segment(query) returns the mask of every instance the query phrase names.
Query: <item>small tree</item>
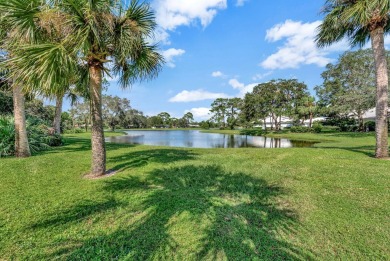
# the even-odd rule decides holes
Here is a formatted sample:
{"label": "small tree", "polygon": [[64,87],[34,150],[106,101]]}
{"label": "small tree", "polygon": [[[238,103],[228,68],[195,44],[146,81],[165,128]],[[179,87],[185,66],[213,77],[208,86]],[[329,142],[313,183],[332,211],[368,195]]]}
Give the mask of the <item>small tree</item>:
{"label": "small tree", "polygon": [[325,113],[329,115],[335,114],[338,115],[353,116],[358,119],[359,127],[359,131],[364,131],[363,116],[364,113],[375,106],[375,65],[371,49],[350,52],[346,52],[341,56],[336,64],[328,64],[325,71],[321,74],[324,81],[322,85],[316,87],[317,96],[320,98],[319,102]]}

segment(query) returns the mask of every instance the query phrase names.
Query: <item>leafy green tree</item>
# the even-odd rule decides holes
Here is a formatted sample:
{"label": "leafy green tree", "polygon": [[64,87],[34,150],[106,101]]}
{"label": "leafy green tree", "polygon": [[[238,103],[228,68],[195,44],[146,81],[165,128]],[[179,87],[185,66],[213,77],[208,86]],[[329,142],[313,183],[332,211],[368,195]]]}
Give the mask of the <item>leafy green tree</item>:
{"label": "leafy green tree", "polygon": [[13,113],[13,103],[12,94],[9,93],[4,91],[0,91],[0,115],[9,115]]}
{"label": "leafy green tree", "polygon": [[65,130],[69,130],[73,129],[73,123],[72,118],[69,112],[65,111],[66,112],[62,112],[61,117],[61,132],[64,132]]}
{"label": "leafy green tree", "polygon": [[363,116],[364,113],[375,106],[375,93],[376,85],[375,66],[372,51],[368,49],[351,52],[346,52],[341,56],[336,64],[328,64],[325,71],[321,74],[324,81],[322,85],[315,88],[319,98],[319,102],[325,113],[329,116],[333,115],[344,116],[355,116],[358,120],[360,131],[364,131]]}
{"label": "leafy green tree", "polygon": [[314,97],[309,95],[304,95],[298,102],[298,109],[297,111],[299,119],[303,119],[304,122],[307,119],[309,119],[309,128],[311,128],[312,127],[313,119],[314,116],[317,112],[318,107],[317,106],[316,101]]}
{"label": "leafy green tree", "polygon": [[384,35],[390,31],[390,25],[389,21],[390,15],[390,0],[327,0],[323,9],[326,16],[323,22],[320,26],[316,41],[320,47],[327,46],[339,41],[347,37],[350,41],[351,46],[361,45],[362,47],[370,38],[374,56],[376,77],[376,158],[383,158],[388,157],[388,130],[387,126],[388,102],[388,67],[384,42]]}
{"label": "leafy green tree", "polygon": [[188,128],[192,121],[194,121],[194,117],[192,113],[191,112],[187,112],[182,118],[182,119],[184,123],[184,127],[187,128]]}
{"label": "leafy green tree", "polygon": [[52,120],[54,117],[55,111],[55,107],[50,105],[46,106],[44,106],[43,101],[39,99],[33,98],[33,99],[26,101],[25,108],[27,109],[25,109],[27,116],[30,116],[38,118],[43,121],[48,125],[52,125],[50,124]]}
{"label": "leafy green tree", "polygon": [[228,108],[227,103],[228,103],[228,99],[224,98],[217,98],[216,101],[215,99],[211,105],[211,107],[210,112],[213,114],[212,119],[213,120],[218,124],[221,129],[224,129],[226,126],[226,116],[228,112]]}
{"label": "leafy green tree", "polygon": [[152,116],[148,118],[148,127],[157,127],[159,128],[164,126],[164,122],[162,118],[159,116]]}
{"label": "leafy green tree", "polygon": [[130,102],[129,100],[125,98],[121,98],[117,96],[105,95],[103,95],[102,101],[102,111],[104,120],[106,124],[110,127],[112,131],[115,131],[116,126],[120,124],[123,120],[125,117],[127,111],[131,109]]}
{"label": "leafy green tree", "polygon": [[77,74],[77,66],[80,61],[84,61],[88,69],[88,79],[91,109],[92,129],[92,167],[91,174],[95,176],[103,175],[106,171],[106,154],[103,127],[102,104],[102,94],[103,72],[112,74],[119,77],[119,82],[123,87],[127,87],[137,80],[149,79],[155,77],[160,70],[163,58],[156,50],[156,46],[149,45],[146,39],[152,36],[156,25],[153,13],[148,4],[132,0],[127,7],[124,2],[119,0],[57,0],[54,5],[50,5],[40,9],[50,13],[44,28],[66,32],[61,42],[45,42],[31,45],[19,46],[15,53],[15,58],[12,62],[23,77],[23,81],[31,85],[58,86],[69,84],[69,77]]}
{"label": "leafy green tree", "polygon": [[69,112],[73,122],[73,127],[76,124],[80,126],[80,125],[84,125],[85,131],[88,131],[88,127],[90,123],[90,116],[91,118],[90,109],[90,105],[88,101],[84,101],[86,102],[75,102]]}
{"label": "leafy green tree", "polygon": [[[251,127],[255,124],[259,123],[260,120],[262,120],[264,124],[266,124],[266,119],[269,115],[269,111],[264,99],[264,97],[260,95],[259,94],[258,90],[254,91],[251,93],[247,93],[244,98],[241,112],[240,117],[241,117],[241,121],[247,128]],[[264,130],[266,130],[266,126],[264,125]]]}
{"label": "leafy green tree", "polygon": [[227,105],[226,103],[227,109],[227,124],[229,128],[233,130],[234,128],[237,124],[239,120],[239,116],[242,105],[242,101],[243,102],[241,98],[232,98],[227,100]]}
{"label": "leafy green tree", "polygon": [[170,119],[170,126],[171,128],[175,128],[179,127],[179,125],[180,119],[173,117]]}
{"label": "leafy green tree", "polygon": [[157,117],[161,118],[162,122],[162,125],[164,125],[164,127],[171,125],[170,124],[171,117],[169,113],[165,112],[162,112],[158,114]]}
{"label": "leafy green tree", "polygon": [[272,80],[268,82],[260,84],[254,87],[253,92],[247,95],[245,99],[245,104],[242,106],[248,120],[258,120],[260,117],[265,123],[267,117],[271,117],[271,129],[275,128],[276,130],[280,130],[281,126],[281,120],[282,116],[286,116],[293,117],[297,112],[300,100],[307,94],[307,86],[303,83],[299,82],[295,79],[281,79],[277,80]]}
{"label": "leafy green tree", "polygon": [[125,112],[125,117],[120,119],[120,126],[122,126],[124,128],[143,128],[147,127],[148,123],[147,122],[147,118],[148,117],[144,116],[143,112],[135,109],[130,109]]}

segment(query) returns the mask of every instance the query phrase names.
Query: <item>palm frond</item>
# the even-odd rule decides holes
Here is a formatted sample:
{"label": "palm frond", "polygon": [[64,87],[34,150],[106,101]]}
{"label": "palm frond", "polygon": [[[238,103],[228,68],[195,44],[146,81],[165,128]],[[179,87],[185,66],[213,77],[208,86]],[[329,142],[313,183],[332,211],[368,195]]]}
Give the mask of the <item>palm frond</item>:
{"label": "palm frond", "polygon": [[45,43],[47,44],[27,45],[21,46],[13,52],[13,57],[6,62],[10,69],[11,73],[11,77],[21,84],[33,90],[39,89],[43,90],[53,88],[61,88],[58,86],[68,86],[72,84],[70,77],[77,74],[77,64],[74,58],[63,45],[52,43]]}
{"label": "palm frond", "polygon": [[39,39],[39,29],[36,25],[35,22],[42,6],[42,0],[0,0],[1,26],[1,27],[5,27],[8,33],[8,38],[18,42],[22,41],[27,42],[33,42]]}
{"label": "palm frond", "polygon": [[330,45],[341,40],[345,37],[349,39],[351,46],[362,46],[367,42],[370,37],[370,30],[372,30],[379,26],[384,28],[386,33],[390,32],[390,28],[388,25],[390,21],[390,0],[327,0],[323,9],[322,13],[326,15],[322,24],[317,28],[318,34],[317,32],[316,42],[319,47],[322,47]]}
{"label": "palm frond", "polygon": [[136,55],[136,59],[117,59],[113,69],[115,75],[119,76],[119,82],[123,88],[128,87],[136,81],[141,81],[155,78],[158,74],[162,68],[162,64],[164,63],[164,59],[162,55],[157,52],[156,46],[149,46],[144,43],[143,42],[143,46]]}

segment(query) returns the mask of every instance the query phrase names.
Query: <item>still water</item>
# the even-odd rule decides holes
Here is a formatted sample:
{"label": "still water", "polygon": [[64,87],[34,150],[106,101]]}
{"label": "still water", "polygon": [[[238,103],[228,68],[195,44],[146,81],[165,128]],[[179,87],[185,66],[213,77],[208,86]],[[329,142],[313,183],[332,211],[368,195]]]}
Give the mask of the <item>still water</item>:
{"label": "still water", "polygon": [[303,147],[309,147],[313,146],[314,142],[296,141],[286,139],[259,137],[240,135],[219,134],[209,133],[202,133],[199,131],[175,130],[163,131],[165,130],[151,131],[142,130],[140,131],[126,131],[127,135],[123,136],[111,137],[106,138],[107,142],[130,144],[136,144],[160,146],[195,148],[245,148],[249,147],[266,148],[280,148]]}

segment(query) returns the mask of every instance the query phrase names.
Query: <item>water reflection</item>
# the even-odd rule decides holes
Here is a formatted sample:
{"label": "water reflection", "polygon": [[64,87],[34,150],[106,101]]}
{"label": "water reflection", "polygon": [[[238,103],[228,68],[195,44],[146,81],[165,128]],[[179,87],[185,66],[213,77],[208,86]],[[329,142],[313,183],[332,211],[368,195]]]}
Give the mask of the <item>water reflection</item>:
{"label": "water reflection", "polygon": [[147,131],[143,130],[141,131],[126,131],[127,135],[123,136],[111,137],[105,139],[108,142],[130,144],[138,144],[160,146],[195,148],[245,148],[249,147],[264,148],[280,148],[303,147],[309,147],[313,146],[314,142],[296,141],[285,139],[237,135],[220,134],[208,133],[202,133],[198,131],[190,131],[174,130],[166,131],[162,130],[156,131]]}

